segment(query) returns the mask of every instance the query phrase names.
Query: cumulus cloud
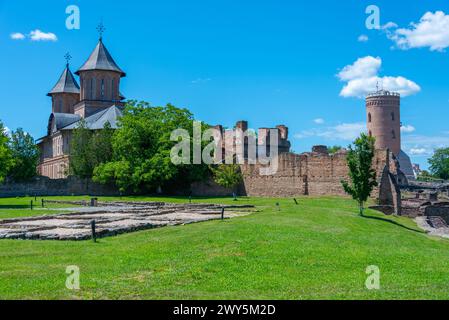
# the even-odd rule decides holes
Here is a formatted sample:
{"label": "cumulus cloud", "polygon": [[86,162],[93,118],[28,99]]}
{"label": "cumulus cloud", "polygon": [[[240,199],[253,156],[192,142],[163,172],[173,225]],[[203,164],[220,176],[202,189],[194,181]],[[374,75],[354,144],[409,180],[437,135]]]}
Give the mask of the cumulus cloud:
{"label": "cumulus cloud", "polygon": [[352,141],[356,139],[362,132],[366,132],[366,124],[362,122],[355,123],[344,123],[336,125],[318,129],[318,128],[303,131],[294,135],[294,137],[298,139],[302,139],[310,137],[318,137],[327,140],[337,140]]}
{"label": "cumulus cloud", "polygon": [[404,135],[402,141],[403,149],[411,155],[420,156],[424,156],[431,157],[435,149],[440,148],[445,148],[449,147],[449,137],[442,135],[430,136],[414,134]]}
{"label": "cumulus cloud", "polygon": [[365,42],[369,41],[369,37],[366,35],[363,34],[359,36],[358,39],[359,42]]}
{"label": "cumulus cloud", "polygon": [[343,82],[347,83],[340,92],[340,96],[345,97],[357,97],[362,98],[369,93],[376,91],[379,84],[386,90],[398,92],[403,96],[408,96],[418,92],[422,89],[416,83],[401,76],[394,77],[390,76],[379,76],[378,74],[382,65],[382,59],[378,57],[367,56],[362,58],[357,59],[353,64],[345,66],[336,76]]}
{"label": "cumulus cloud", "polygon": [[413,22],[406,28],[397,28],[397,25],[390,27],[396,30],[386,30],[387,37],[394,42],[399,49],[406,50],[414,48],[421,48],[428,47],[432,51],[442,51],[449,46],[449,15],[447,15],[442,11],[433,12],[426,12],[417,23]]}
{"label": "cumulus cloud", "polygon": [[47,33],[42,31],[38,29],[31,31],[29,36],[32,41],[52,41],[54,42],[58,40],[57,36],[53,33],[49,32]]}
{"label": "cumulus cloud", "polygon": [[316,118],[318,119],[314,119],[314,123],[319,124],[324,124],[325,122],[325,120],[321,118]]}
{"label": "cumulus cloud", "polygon": [[414,127],[411,125],[406,125],[401,127],[401,132],[406,133],[411,133],[415,131],[416,130],[415,127]]}
{"label": "cumulus cloud", "polygon": [[10,36],[11,39],[14,40],[23,40],[27,37],[23,34],[18,32],[16,33],[12,33]]}

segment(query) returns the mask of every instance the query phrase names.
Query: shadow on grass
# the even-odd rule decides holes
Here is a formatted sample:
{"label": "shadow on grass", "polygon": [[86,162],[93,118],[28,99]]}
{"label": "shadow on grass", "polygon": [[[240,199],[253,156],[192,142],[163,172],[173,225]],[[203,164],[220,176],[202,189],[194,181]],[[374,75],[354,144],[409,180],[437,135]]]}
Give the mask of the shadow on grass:
{"label": "shadow on grass", "polygon": [[400,223],[386,218],[371,216],[363,215],[362,218],[364,218],[376,220],[390,223],[397,226],[401,227],[410,231],[412,231],[423,234],[426,234],[426,232],[422,230],[414,228],[409,227],[404,225]]}
{"label": "shadow on grass", "polygon": [[29,203],[28,205],[0,205],[0,209],[29,209],[30,207]]}

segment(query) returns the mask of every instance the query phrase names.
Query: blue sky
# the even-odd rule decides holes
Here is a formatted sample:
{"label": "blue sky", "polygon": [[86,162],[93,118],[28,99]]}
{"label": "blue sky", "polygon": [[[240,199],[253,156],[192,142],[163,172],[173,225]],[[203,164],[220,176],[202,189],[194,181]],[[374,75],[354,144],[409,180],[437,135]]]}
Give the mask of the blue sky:
{"label": "blue sky", "polygon": [[[387,89],[397,89],[408,95],[402,99],[403,147],[412,157],[412,161],[427,167],[426,160],[435,147],[449,146],[449,48],[449,3],[443,0],[421,1],[367,1],[358,0],[330,1],[317,0],[311,1],[101,1],[24,1],[0,0],[0,86],[2,94],[0,118],[8,128],[22,127],[36,138],[45,135],[46,125],[51,109],[50,99],[46,96],[65,66],[64,54],[69,51],[73,58],[71,62],[73,72],[85,61],[98,40],[96,27],[102,19],[106,27],[104,42],[118,64],[128,75],[123,81],[121,91],[129,98],[150,101],[154,106],[170,102],[181,107],[188,107],[199,120],[230,127],[238,120],[247,119],[253,128],[284,124],[290,127],[290,139],[296,152],[308,151],[315,144],[348,145],[354,136],[363,129],[366,118],[363,99],[358,96],[380,79]],[[81,15],[81,30],[68,30],[65,26],[67,5],[78,5]],[[373,4],[380,8],[381,30],[368,30],[365,25],[367,6]]]}

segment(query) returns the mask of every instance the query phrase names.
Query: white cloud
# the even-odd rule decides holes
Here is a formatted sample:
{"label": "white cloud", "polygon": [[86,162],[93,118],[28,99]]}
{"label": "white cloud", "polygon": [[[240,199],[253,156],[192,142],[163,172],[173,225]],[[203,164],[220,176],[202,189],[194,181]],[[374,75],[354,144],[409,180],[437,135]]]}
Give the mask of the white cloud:
{"label": "white cloud", "polygon": [[316,118],[318,119],[314,119],[314,123],[319,124],[324,124],[325,122],[325,120],[321,118]]}
{"label": "white cloud", "polygon": [[14,40],[23,40],[27,37],[24,34],[20,33],[12,33],[10,36],[11,39]]}
{"label": "white cloud", "polygon": [[396,77],[388,76],[380,77],[378,74],[382,65],[382,59],[379,57],[366,56],[358,59],[351,65],[346,66],[336,75],[340,80],[347,83],[340,92],[340,96],[345,97],[357,97],[362,98],[369,93],[376,91],[379,84],[386,90],[398,92],[403,96],[408,96],[418,92],[422,89],[416,83],[401,76]]}
{"label": "white cloud", "polygon": [[401,127],[401,132],[406,133],[411,133],[415,131],[416,130],[415,127],[414,127],[411,125],[406,125]]}
{"label": "white cloud", "polygon": [[377,75],[382,63],[380,56],[375,58],[371,56],[367,56],[362,58],[357,59],[352,65],[348,65],[343,68],[337,75],[340,80],[344,81],[348,81],[360,78],[367,78]]}
{"label": "white cloud", "polygon": [[366,124],[362,122],[356,123],[345,123],[334,126],[317,129],[306,130],[294,135],[294,137],[298,139],[302,139],[310,137],[317,137],[322,138],[326,140],[337,140],[352,141],[356,139],[362,132],[366,132]]}
{"label": "white cloud", "polygon": [[410,148],[409,154],[412,155],[425,155],[429,153],[427,149],[423,148],[412,148],[411,150]]}
{"label": "white cloud", "polygon": [[359,42],[365,42],[369,41],[369,37],[366,35],[363,34],[359,36],[358,39]]}
{"label": "white cloud", "polygon": [[395,23],[393,22],[389,22],[384,25],[382,25],[380,29],[382,30],[386,30],[394,28],[396,28],[399,26]]}
{"label": "white cloud", "polygon": [[38,29],[35,30],[30,32],[30,39],[33,41],[53,41],[53,42],[58,40],[57,36],[53,33],[50,32],[46,33]]}
{"label": "white cloud", "polygon": [[428,136],[422,135],[413,134],[409,135],[404,135],[402,141],[403,149],[411,155],[420,156],[424,156],[431,157],[435,149],[440,148],[444,148],[449,147],[449,138],[443,135],[435,136]]}
{"label": "white cloud", "polygon": [[406,28],[401,28],[393,30],[386,30],[387,37],[395,43],[397,47],[403,50],[407,50],[413,48],[418,48],[429,47],[431,51],[442,51],[449,46],[449,15],[447,15],[442,11],[436,11],[435,13],[431,12],[426,12],[417,23],[413,22]]}

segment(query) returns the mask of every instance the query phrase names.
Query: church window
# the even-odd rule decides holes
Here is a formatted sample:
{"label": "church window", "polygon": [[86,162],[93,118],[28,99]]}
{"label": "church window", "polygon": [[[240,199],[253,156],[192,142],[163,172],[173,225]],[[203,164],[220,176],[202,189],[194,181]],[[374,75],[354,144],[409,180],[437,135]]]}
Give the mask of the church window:
{"label": "church window", "polygon": [[101,93],[101,97],[102,99],[104,98],[105,90],[105,81],[103,78],[101,81],[101,91],[100,95]]}
{"label": "church window", "polygon": [[368,115],[368,122],[371,123],[372,121],[372,117],[370,112]]}
{"label": "church window", "polygon": [[115,81],[116,80],[112,79],[111,86],[111,94],[112,100],[115,100],[115,96],[114,91],[115,93]]}
{"label": "church window", "polygon": [[92,77],[90,80],[90,96],[89,94],[90,99],[93,99],[94,97],[94,80]]}

